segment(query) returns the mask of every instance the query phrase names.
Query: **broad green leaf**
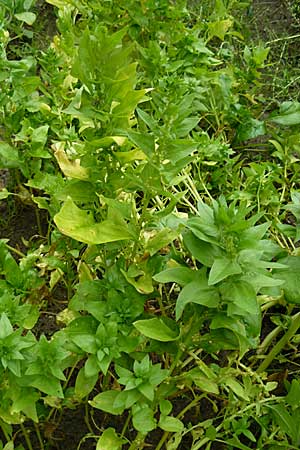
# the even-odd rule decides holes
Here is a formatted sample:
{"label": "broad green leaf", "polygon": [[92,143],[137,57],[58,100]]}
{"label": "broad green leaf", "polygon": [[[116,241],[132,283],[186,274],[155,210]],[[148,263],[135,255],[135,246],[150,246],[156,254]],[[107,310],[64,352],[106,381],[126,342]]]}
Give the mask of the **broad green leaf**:
{"label": "broad green leaf", "polygon": [[189,303],[194,303],[205,306],[209,308],[214,308],[218,306],[220,298],[219,297],[219,293],[217,289],[208,285],[208,281],[206,275],[206,271],[202,269],[201,271],[198,271],[198,280],[193,281],[185,286],[180,293],[176,305],[176,320],[178,320],[181,316],[185,307]]}
{"label": "broad green leaf", "polygon": [[143,151],[148,158],[151,158],[154,153],[155,149],[155,144],[154,137],[146,133],[144,134],[139,133],[131,131],[127,134],[131,142],[133,142],[137,147]]}
{"label": "broad green leaf", "polygon": [[242,272],[240,265],[235,261],[225,257],[215,259],[209,274],[208,285],[211,286],[218,283],[224,279],[232,275],[239,274]]}
{"label": "broad green leaf", "polygon": [[170,229],[171,228],[166,227],[158,232],[146,242],[145,247],[144,247],[146,252],[147,250],[150,254],[152,256],[156,253],[161,249],[165,247],[178,237],[179,233],[179,231]]}
{"label": "broad green leaf", "polygon": [[23,13],[19,13],[15,14],[15,17],[19,20],[24,22],[28,25],[32,25],[35,22],[36,18],[36,14],[35,14],[31,12],[21,12]]}
{"label": "broad green leaf", "polygon": [[36,375],[38,376],[31,377],[33,378],[30,384],[34,387],[38,389],[42,392],[48,394],[48,395],[60,398],[64,398],[64,396],[60,381],[56,378],[45,375],[46,376],[40,375]]}
{"label": "broad green leaf", "polygon": [[197,275],[197,272],[189,268],[180,266],[178,267],[170,268],[163,271],[159,273],[153,277],[154,280],[160,283],[165,283],[174,282],[182,286],[184,286],[189,283],[193,281]]}
{"label": "broad green leaf", "polygon": [[138,331],[147,337],[163,342],[173,341],[177,340],[180,334],[179,328],[177,327],[176,331],[170,328],[164,323],[162,319],[156,318],[151,319],[141,320],[132,323]]}
{"label": "broad green leaf", "polygon": [[96,450],[121,450],[122,446],[125,441],[118,436],[115,430],[115,429],[110,427],[105,430],[102,434],[97,443]]}
{"label": "broad green leaf", "polygon": [[170,416],[161,415],[159,421],[158,426],[165,431],[177,433],[178,432],[182,432],[184,428],[184,424],[177,418]]}
{"label": "broad green leaf", "polygon": [[286,265],[286,269],[276,269],[273,271],[274,277],[278,278],[284,281],[282,287],[286,301],[290,303],[296,304],[300,304],[300,256],[291,256],[291,255],[278,261],[283,264]]}
{"label": "broad green leaf", "polygon": [[99,394],[94,397],[93,400],[89,401],[89,404],[93,407],[101,410],[110,414],[117,415],[118,415],[122,414],[125,408],[126,407],[120,406],[115,406],[115,403],[121,393],[120,391],[110,390],[111,391],[106,391]]}
{"label": "broad green leaf", "polygon": [[0,142],[0,164],[1,168],[19,168],[21,165],[21,161],[20,159],[18,150],[10,145],[4,142]]}
{"label": "broad green leaf", "polygon": [[37,423],[38,419],[36,407],[36,403],[40,396],[36,390],[32,388],[22,388],[22,389],[14,400],[12,408],[12,413],[18,413],[22,411],[26,416],[32,420]]}
{"label": "broad green leaf", "polygon": [[166,416],[169,415],[172,409],[172,403],[168,400],[167,400],[164,399],[159,402],[159,406],[161,414]]}
{"label": "broad green leaf", "polygon": [[286,402],[294,408],[299,407],[300,407],[300,384],[299,382],[295,377],[292,381],[288,394],[285,398]]}
{"label": "broad green leaf", "polygon": [[242,122],[237,128],[236,137],[235,139],[237,143],[243,142],[248,140],[253,139],[259,136],[265,135],[267,133],[265,123],[262,121],[252,118],[249,119],[244,122]]}
{"label": "broad green leaf", "polygon": [[156,428],[156,421],[153,416],[153,411],[150,407],[146,406],[143,407],[138,409],[133,409],[133,420],[132,418],[134,428],[138,431],[146,434]]}
{"label": "broad green leaf", "polygon": [[198,239],[192,231],[188,231],[184,236],[184,243],[186,247],[193,257],[204,265],[208,267],[212,266],[216,257],[221,257],[222,253],[217,247],[209,243],[204,241],[205,240]]}
{"label": "broad green leaf", "polygon": [[90,394],[90,393],[93,389],[97,381],[98,377],[98,373],[93,375],[89,377],[85,375],[85,369],[86,368],[82,367],[79,372],[76,379],[75,386],[75,395],[81,399],[85,397]]}
{"label": "broad green leaf", "polygon": [[183,119],[178,126],[174,129],[177,138],[179,138],[186,137],[189,133],[191,131],[197,126],[200,120],[199,117],[192,117],[184,119]]}
{"label": "broad green leaf", "polygon": [[283,126],[291,126],[300,124],[300,103],[296,101],[295,102],[291,101],[286,101],[281,104],[279,114],[273,116],[269,118],[269,120]]}
{"label": "broad green leaf", "polygon": [[132,236],[129,232],[125,223],[115,223],[111,220],[106,220],[100,223],[95,223],[95,222],[92,216],[88,211],[82,210],[76,206],[72,199],[68,198],[54,218],[54,222],[62,233],[74,239],[91,245],[96,244],[100,244],[122,240],[132,239]]}
{"label": "broad green leaf", "polygon": [[252,285],[242,280],[234,280],[227,283],[223,283],[221,288],[222,296],[225,301],[232,302],[242,310],[250,314],[257,314],[258,310],[258,306],[256,294],[255,290]]}

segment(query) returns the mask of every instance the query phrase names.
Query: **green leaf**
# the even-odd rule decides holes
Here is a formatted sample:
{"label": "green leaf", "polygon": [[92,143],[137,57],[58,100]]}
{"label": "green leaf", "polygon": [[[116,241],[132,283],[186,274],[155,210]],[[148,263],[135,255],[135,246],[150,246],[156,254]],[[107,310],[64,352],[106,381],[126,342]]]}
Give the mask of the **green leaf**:
{"label": "green leaf", "polygon": [[4,339],[5,338],[13,333],[13,328],[6,314],[4,313],[1,314],[0,323],[0,339]]}
{"label": "green leaf", "polygon": [[0,141],[0,164],[1,168],[19,168],[21,165],[21,163],[18,150],[14,147],[13,147],[6,143]]}
{"label": "green leaf", "polygon": [[274,277],[278,278],[284,281],[282,287],[286,301],[293,304],[300,304],[300,279],[299,275],[300,271],[300,256],[291,256],[291,255],[278,261],[283,264],[286,265],[286,269],[274,269],[273,273]]}
{"label": "green leaf", "polygon": [[187,136],[189,133],[191,131],[197,126],[200,120],[199,117],[191,117],[189,118],[183,119],[174,130],[177,138],[178,137],[179,138]]}
{"label": "green leaf", "polygon": [[295,101],[295,102],[291,101],[287,101],[282,103],[280,107],[280,111],[278,115],[275,115],[269,118],[269,120],[283,126],[291,126],[300,124],[300,103]]}
{"label": "green leaf", "polygon": [[189,268],[180,266],[178,267],[170,268],[163,271],[154,276],[153,277],[154,280],[160,283],[165,283],[174,282],[182,286],[184,286],[189,283],[193,281],[197,275],[197,272]]}
{"label": "green leaf", "polygon": [[117,415],[118,415],[122,414],[125,408],[122,406],[115,406],[115,403],[121,393],[120,391],[110,390],[111,391],[106,391],[99,394],[95,397],[94,397],[92,401],[89,401],[89,404],[93,407],[101,410],[110,414]]}
{"label": "green leaf", "polygon": [[134,428],[138,431],[146,434],[156,428],[156,421],[153,416],[153,411],[150,407],[146,406],[141,407],[143,408],[133,408],[133,420],[132,418]]}
{"label": "green leaf", "polygon": [[49,395],[52,396],[60,398],[64,398],[63,392],[60,381],[54,377],[39,375],[32,377],[33,378],[30,384],[32,386]]}
{"label": "green leaf", "polygon": [[230,388],[234,393],[235,394],[242,399],[248,401],[250,400],[243,386],[234,378],[230,377],[225,379],[224,384]]}
{"label": "green leaf", "polygon": [[149,159],[151,158],[155,151],[155,142],[154,137],[149,134],[143,134],[131,131],[127,133],[129,140],[134,143],[137,147],[141,149]]}
{"label": "green leaf", "polygon": [[288,394],[285,398],[285,399],[288,404],[294,408],[296,407],[300,407],[300,384],[299,382],[295,377],[292,381]]}
{"label": "green leaf", "polygon": [[214,308],[218,306],[220,298],[219,297],[219,293],[217,289],[213,287],[208,286],[208,281],[206,275],[206,269],[201,269],[198,273],[198,279],[188,284],[183,288],[178,297],[176,305],[176,320],[178,320],[181,316],[185,307],[189,303],[194,303],[205,306],[209,308]]}
{"label": "green leaf", "polygon": [[122,446],[125,441],[118,436],[115,430],[115,429],[110,427],[103,432],[97,443],[96,450],[121,450]]}
{"label": "green leaf", "polygon": [[259,136],[265,135],[267,133],[266,129],[265,124],[264,122],[256,119],[250,118],[250,119],[243,122],[238,126],[235,140],[238,143],[253,139]]}
{"label": "green leaf", "polygon": [[172,407],[172,403],[168,400],[163,399],[163,400],[160,401],[159,404],[160,411],[162,415],[166,416],[171,413]]}
{"label": "green leaf", "polygon": [[224,19],[222,20],[218,20],[213,22],[209,22],[208,25],[209,39],[216,37],[223,41],[225,37],[226,34],[233,24],[233,20],[229,19]]}
{"label": "green leaf", "polygon": [[59,213],[54,216],[54,222],[62,233],[79,241],[90,245],[132,239],[132,235],[129,233],[126,223],[115,223],[111,220],[106,220],[100,223],[96,223],[91,215],[88,211],[82,210],[76,206],[72,199],[69,197],[62,207]]}
{"label": "green leaf", "polygon": [[98,373],[93,374],[95,375],[90,376],[86,376],[84,367],[82,367],[79,372],[76,379],[75,386],[75,395],[81,399],[87,396],[93,389],[98,379]]}
{"label": "green leaf", "polygon": [[178,432],[182,432],[184,428],[184,424],[177,418],[171,416],[167,416],[161,415],[159,421],[158,426],[165,431],[177,433]]}
{"label": "green leaf", "polygon": [[32,25],[35,22],[36,18],[36,14],[35,14],[31,12],[21,12],[23,13],[19,13],[15,14],[15,17],[19,20],[24,22],[28,25]]}
{"label": "green leaf", "polygon": [[224,279],[232,275],[239,274],[243,271],[240,266],[235,260],[232,260],[226,257],[225,257],[215,259],[209,274],[208,285],[210,286],[218,283]]}
{"label": "green leaf", "polygon": [[175,239],[179,236],[179,231],[171,229],[167,227],[157,232],[158,233],[146,242],[145,247],[145,251],[149,252],[151,257],[161,249],[165,247]]}
{"label": "green leaf", "polygon": [[4,188],[0,190],[0,200],[6,199],[7,198],[11,195],[13,194],[9,192],[8,191],[6,188]]}
{"label": "green leaf", "polygon": [[[219,394],[219,390],[217,382],[214,380],[212,376],[211,377],[207,376],[198,368],[194,368],[187,373],[187,378],[194,382],[197,387],[198,387],[204,392],[212,393],[217,395]],[[210,371],[209,367],[207,369]]]}
{"label": "green leaf", "polygon": [[134,327],[141,333],[147,337],[163,342],[168,342],[178,340],[180,333],[178,326],[177,325],[175,330],[170,328],[166,325],[162,319],[156,318],[151,319],[140,320],[133,323]]}
{"label": "green leaf", "polygon": [[292,440],[294,444],[297,444],[298,432],[299,423],[297,423],[294,419],[288,412],[284,404],[278,404],[276,405],[265,405],[270,409],[273,414],[275,420],[280,427],[282,431],[288,435]]}
{"label": "green leaf", "polygon": [[228,283],[223,283],[221,288],[222,294],[223,299],[229,302],[233,303],[239,308],[250,314],[257,314],[259,308],[258,304],[255,290],[252,285],[242,280],[235,280],[233,281],[228,281]]}
{"label": "green leaf", "polygon": [[204,241],[205,240],[198,239],[192,231],[188,231],[188,232],[184,234],[184,243],[186,247],[193,257],[202,264],[208,267],[211,267],[216,257],[221,257],[221,251],[215,246],[209,243]]}

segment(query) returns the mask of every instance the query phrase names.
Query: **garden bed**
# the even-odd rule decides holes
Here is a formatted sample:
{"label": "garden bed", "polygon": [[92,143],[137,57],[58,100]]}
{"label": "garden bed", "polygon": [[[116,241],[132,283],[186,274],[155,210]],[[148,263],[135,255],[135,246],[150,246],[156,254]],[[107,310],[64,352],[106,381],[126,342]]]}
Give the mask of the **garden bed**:
{"label": "garden bed", "polygon": [[1,195],[0,266],[0,450],[142,450],[294,449],[299,448],[300,387],[299,380],[299,228],[299,137],[300,111],[297,64],[299,47],[297,9],[279,1],[269,2],[210,1],[194,2],[158,0],[111,2],[50,0],[46,2],[22,1],[2,5],[1,47],[0,142]]}

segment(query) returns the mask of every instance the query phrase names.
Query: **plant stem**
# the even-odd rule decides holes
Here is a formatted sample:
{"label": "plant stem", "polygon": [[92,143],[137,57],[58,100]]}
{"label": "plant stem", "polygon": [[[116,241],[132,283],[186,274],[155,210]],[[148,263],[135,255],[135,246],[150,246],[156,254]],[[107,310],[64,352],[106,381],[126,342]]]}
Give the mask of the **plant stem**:
{"label": "plant stem", "polygon": [[256,352],[258,355],[264,353],[270,345],[273,339],[275,339],[278,335],[283,329],[281,325],[279,325],[270,332],[265,338],[258,348]]}
{"label": "plant stem", "polygon": [[11,246],[6,243],[6,247],[9,248],[7,249],[13,252],[22,258],[25,257],[25,254]]}
{"label": "plant stem", "polygon": [[39,428],[37,424],[37,423],[34,422],[34,426],[36,433],[40,446],[40,450],[44,450],[44,445],[40,432]]}
{"label": "plant stem", "polygon": [[28,450],[33,450],[33,449],[30,439],[29,435],[26,428],[25,427],[22,423],[20,423],[20,427],[22,431],[24,437],[28,448]]}
{"label": "plant stem", "polygon": [[93,430],[89,421],[89,413],[88,408],[88,404],[86,401],[85,406],[85,413],[84,420],[90,433],[93,434],[94,434],[94,430]]}
{"label": "plant stem", "polygon": [[282,338],[281,338],[268,354],[257,369],[257,373],[260,373],[267,369],[268,367],[272,362],[276,356],[285,346],[289,341],[295,334],[300,326],[300,312],[296,314],[291,318],[291,324],[289,328]]}
{"label": "plant stem", "polygon": [[165,431],[162,436],[157,446],[156,446],[155,450],[160,450],[165,442],[168,438],[170,433],[167,431]]}
{"label": "plant stem", "polygon": [[144,433],[140,432],[138,432],[137,436],[131,444],[128,450],[141,450],[144,448],[145,440],[146,435]]}
{"label": "plant stem", "polygon": [[131,418],[131,413],[129,413],[127,417],[123,427],[121,433],[120,437],[123,438],[123,436],[124,436],[129,423]]}

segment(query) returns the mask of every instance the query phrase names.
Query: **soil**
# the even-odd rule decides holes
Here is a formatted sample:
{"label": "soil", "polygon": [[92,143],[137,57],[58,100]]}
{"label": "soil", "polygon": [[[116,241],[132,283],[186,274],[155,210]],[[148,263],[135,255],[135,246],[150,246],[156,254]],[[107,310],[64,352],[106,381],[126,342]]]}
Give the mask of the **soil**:
{"label": "soil", "polygon": [[[80,450],[91,450],[95,448],[95,440],[91,435],[91,430],[95,436],[100,434],[101,429],[112,426],[121,431],[124,421],[124,417],[115,417],[109,416],[97,410],[93,410],[88,425],[86,421],[86,412],[84,407],[77,407],[73,409],[63,409],[59,411],[51,419],[40,424],[42,439],[44,440],[45,450],[76,450],[80,443]],[[25,252],[28,246],[46,235],[48,226],[47,215],[40,213],[39,221],[34,206],[18,204],[9,200],[1,203],[1,215],[0,238],[9,239],[9,245],[21,252]],[[254,0],[253,4],[251,29],[258,41],[271,41],[295,34],[299,32],[285,2],[279,0],[267,1]],[[57,301],[49,302],[47,312],[43,313],[34,331],[38,337],[42,332],[49,338],[58,328],[55,317],[58,312],[64,308],[65,294],[63,287],[58,286],[52,295]],[[199,407],[192,410],[183,418],[186,424],[196,424],[200,418],[204,420],[215,415],[210,402],[204,400]],[[51,6],[40,1],[41,23],[47,23],[45,34],[51,39],[56,32],[55,20]],[[280,60],[283,64],[287,60],[294,64],[295,58],[299,58],[300,51],[299,40],[287,43],[283,40],[280,49]],[[161,436],[162,431],[155,431],[148,436],[146,448],[150,450],[155,448]],[[25,424],[33,444],[33,450],[39,449],[40,445],[33,426],[29,422]],[[179,446],[177,450],[189,450],[192,444],[191,437],[187,436]],[[278,372],[278,378],[283,372],[285,375],[287,365],[280,366],[274,367],[274,373]],[[189,400],[185,398],[180,398],[176,406],[180,411]],[[211,446],[211,450],[222,450],[226,448],[223,444],[216,443]],[[19,432],[16,444],[22,443],[27,449],[23,436]],[[5,184],[7,173],[2,171],[0,175],[3,183]],[[266,324],[270,329],[265,329],[262,333],[268,333],[273,325],[269,320]]]}

